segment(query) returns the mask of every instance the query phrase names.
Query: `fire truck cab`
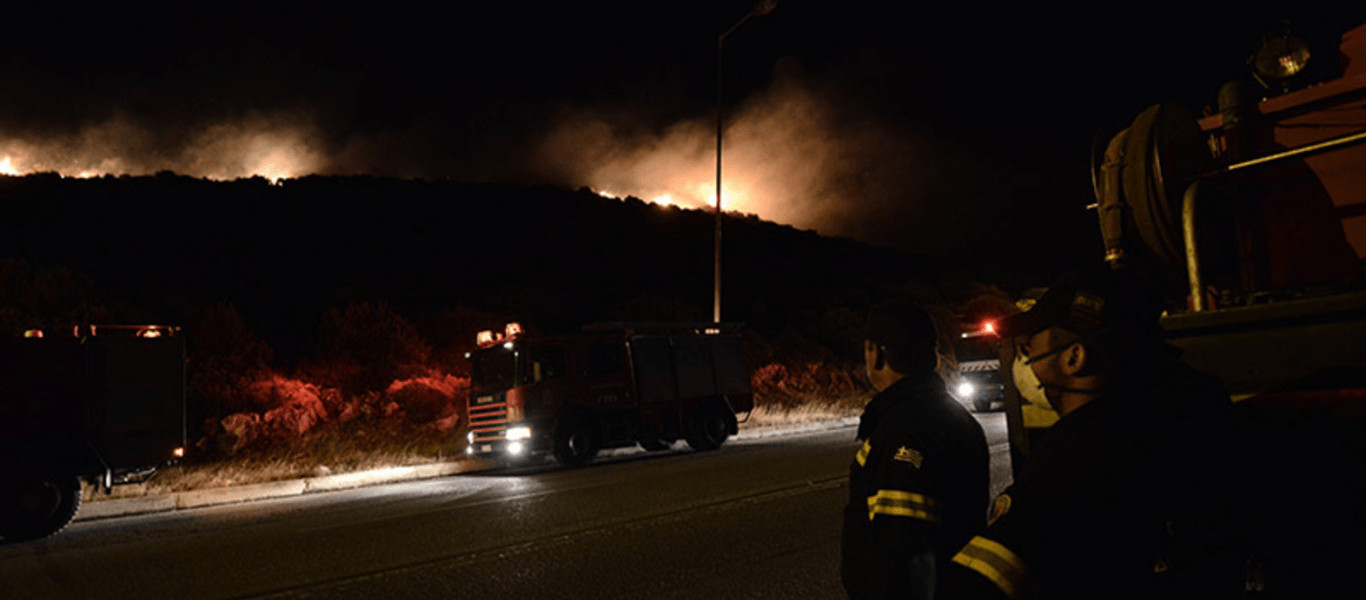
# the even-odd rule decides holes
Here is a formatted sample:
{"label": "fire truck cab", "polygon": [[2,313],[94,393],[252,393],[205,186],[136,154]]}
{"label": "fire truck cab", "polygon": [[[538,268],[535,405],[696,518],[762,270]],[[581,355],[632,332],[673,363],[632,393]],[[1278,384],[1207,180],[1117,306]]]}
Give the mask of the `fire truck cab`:
{"label": "fire truck cab", "polygon": [[749,372],[737,326],[651,323],[600,324],[586,327],[579,334],[556,336],[527,336],[519,325],[511,322],[503,332],[484,331],[478,335],[479,349],[470,354],[472,381],[468,403],[469,425],[466,454],[507,459],[550,453],[565,466],[583,465],[601,449],[639,445],[649,451],[666,450],[681,438],[696,451],[715,450],[738,431],[738,413],[747,416],[753,405]]}

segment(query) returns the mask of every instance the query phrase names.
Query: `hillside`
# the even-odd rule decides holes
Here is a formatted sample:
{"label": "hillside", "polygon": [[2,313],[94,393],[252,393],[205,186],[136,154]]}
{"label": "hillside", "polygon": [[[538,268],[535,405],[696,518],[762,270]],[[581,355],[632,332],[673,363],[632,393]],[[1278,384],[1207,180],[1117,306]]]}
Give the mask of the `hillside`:
{"label": "hillside", "polygon": [[[162,173],[156,176],[65,179],[51,174],[0,178],[0,197],[10,217],[0,224],[0,327],[64,327],[83,322],[151,322],[184,325],[189,348],[191,432],[206,455],[228,454],[315,439],[350,439],[354,431],[386,431],[379,438],[411,440],[413,431],[425,432],[438,452],[449,451],[448,432],[463,421],[464,353],[473,347],[474,331],[517,319],[534,332],[575,330],[590,321],[710,319],[714,213],[601,197],[589,190],[350,177],[312,177],[273,184],[261,178],[220,182]],[[857,405],[864,396],[858,328],[870,302],[894,296],[921,299],[940,316],[948,337],[964,302],[997,292],[981,285],[944,281],[926,261],[845,239],[832,239],[743,215],[726,214],[724,225],[723,317],[747,324],[748,351],[759,405],[784,411],[815,403]]]}

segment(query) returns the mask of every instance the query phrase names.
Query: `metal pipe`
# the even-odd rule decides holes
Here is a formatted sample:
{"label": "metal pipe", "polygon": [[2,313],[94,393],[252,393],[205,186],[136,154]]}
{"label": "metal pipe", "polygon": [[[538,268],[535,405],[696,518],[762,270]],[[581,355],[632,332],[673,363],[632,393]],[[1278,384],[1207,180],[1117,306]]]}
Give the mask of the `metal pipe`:
{"label": "metal pipe", "polygon": [[1182,211],[1182,221],[1192,312],[1201,312],[1207,309],[1203,289],[1203,284],[1198,257],[1198,242],[1196,232],[1196,206],[1202,182],[1211,177],[1253,167],[1271,164],[1294,158],[1323,153],[1332,150],[1366,142],[1366,131],[1343,136],[1226,166],[1218,170],[1198,175],[1187,188],[1183,196]]}
{"label": "metal pipe", "polygon": [[1182,211],[1182,220],[1188,277],[1190,288],[1192,312],[1201,312],[1206,309],[1204,299],[1203,286],[1198,257],[1196,227],[1196,203],[1203,180],[1197,180],[1188,186],[1183,196]]}
{"label": "metal pipe", "polygon": [[723,119],[722,86],[723,78],[723,48],[724,38],[750,17],[747,16],[717,38],[717,76],[716,109],[717,116],[716,129],[716,167],[715,200],[714,255],[714,300],[713,321],[718,324],[721,320],[721,246],[722,224],[722,151]]}
{"label": "metal pipe", "polygon": [[752,17],[767,15],[776,8],[776,0],[762,0],[757,4],[743,17],[728,29],[717,37],[717,46],[716,137],[715,225],[714,230],[714,295],[713,320],[716,324],[721,322],[721,263],[722,207],[722,147],[723,125],[723,51],[725,38],[738,29]]}

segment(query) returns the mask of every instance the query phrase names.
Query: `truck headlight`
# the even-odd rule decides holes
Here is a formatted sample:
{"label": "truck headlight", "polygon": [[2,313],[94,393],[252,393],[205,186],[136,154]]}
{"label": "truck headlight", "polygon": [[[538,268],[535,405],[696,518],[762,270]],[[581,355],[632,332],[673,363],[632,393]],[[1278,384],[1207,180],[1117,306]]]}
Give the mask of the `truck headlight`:
{"label": "truck headlight", "polygon": [[960,399],[969,399],[975,394],[976,390],[975,386],[972,383],[964,381],[959,383],[955,388],[956,394]]}
{"label": "truck headlight", "polygon": [[519,455],[523,453],[524,447],[522,442],[510,442],[507,447],[507,452],[511,455]]}
{"label": "truck headlight", "polygon": [[506,432],[506,439],[510,441],[527,439],[531,439],[531,428],[523,426],[521,427],[515,427],[509,428]]}
{"label": "truck headlight", "polygon": [[474,442],[475,438],[475,434],[473,431],[469,431],[466,437],[467,439],[467,443],[472,445]]}

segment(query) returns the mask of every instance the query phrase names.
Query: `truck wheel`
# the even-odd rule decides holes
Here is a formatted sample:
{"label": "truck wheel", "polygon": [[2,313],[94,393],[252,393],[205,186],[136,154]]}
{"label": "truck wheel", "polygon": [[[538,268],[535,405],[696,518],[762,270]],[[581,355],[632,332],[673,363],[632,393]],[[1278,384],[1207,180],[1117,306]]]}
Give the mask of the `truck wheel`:
{"label": "truck wheel", "polygon": [[712,409],[704,412],[695,420],[687,438],[688,445],[695,451],[709,451],[718,449],[727,440],[729,435],[730,419],[726,413],[718,409]]}
{"label": "truck wheel", "polygon": [[566,424],[559,428],[555,437],[554,453],[557,460],[563,465],[573,467],[580,466],[590,461],[598,453],[598,444],[593,429],[588,422],[574,421]]}
{"label": "truck wheel", "polygon": [[0,536],[7,542],[29,541],[47,537],[60,531],[71,521],[79,507],[81,499],[79,478],[72,475],[25,475],[21,474],[0,485],[0,510],[4,510],[0,518]]}

